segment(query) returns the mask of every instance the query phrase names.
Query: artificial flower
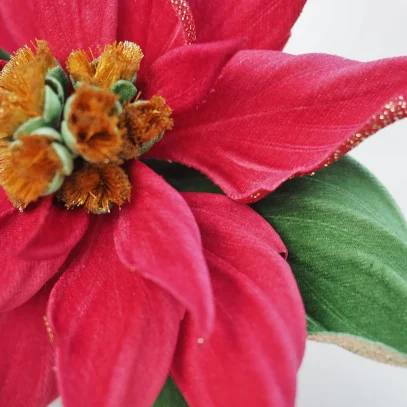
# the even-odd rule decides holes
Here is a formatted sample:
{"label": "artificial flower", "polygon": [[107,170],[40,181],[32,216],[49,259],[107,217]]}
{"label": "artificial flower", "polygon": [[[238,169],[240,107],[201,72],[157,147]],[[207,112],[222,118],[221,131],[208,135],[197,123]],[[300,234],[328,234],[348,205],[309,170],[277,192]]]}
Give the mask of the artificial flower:
{"label": "artificial flower", "polygon": [[[0,6],[1,48],[14,52],[36,38],[49,44],[50,54],[41,41],[33,52],[25,49],[30,69],[19,69],[18,54],[2,70],[1,148],[3,193],[1,199],[2,255],[1,328],[9,333],[1,342],[5,357],[0,372],[2,405],[44,406],[57,395],[56,381],[65,406],[151,406],[170,373],[190,407],[235,405],[294,406],[296,375],[304,350],[305,320],[301,298],[285,258],[286,248],[268,223],[243,203],[257,201],[290,177],[312,172],[335,161],[366,137],[406,115],[407,58],[360,63],[329,55],[292,56],[280,52],[305,1],[203,1],[159,0],[23,1],[2,0]],[[198,169],[224,190],[226,196],[197,193],[179,194],[142,161],[147,158],[173,160]],[[24,92],[10,85],[7,75],[32,79],[23,83],[36,86]],[[60,92],[63,82],[58,63],[69,72],[74,90]],[[127,43],[144,54],[127,60],[124,52],[114,53]],[[30,166],[17,164],[34,158],[49,164],[30,171]],[[159,111],[160,124],[145,125],[152,112]],[[21,171],[26,181],[17,188],[14,176]],[[51,131],[25,125],[39,122]],[[130,130],[142,128],[145,139]],[[64,104],[62,125],[58,121]]]}

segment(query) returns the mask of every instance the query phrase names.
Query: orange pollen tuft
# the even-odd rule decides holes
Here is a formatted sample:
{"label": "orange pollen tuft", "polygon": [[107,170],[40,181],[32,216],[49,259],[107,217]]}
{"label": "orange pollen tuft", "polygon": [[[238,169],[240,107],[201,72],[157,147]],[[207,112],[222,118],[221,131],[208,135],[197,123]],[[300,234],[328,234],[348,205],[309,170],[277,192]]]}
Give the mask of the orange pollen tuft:
{"label": "orange pollen tuft", "polygon": [[98,89],[88,86],[81,86],[76,92],[70,107],[70,112],[68,116],[68,128],[76,142],[75,149],[83,158],[92,163],[100,164],[115,161],[116,157],[121,151],[123,131],[118,128],[119,120],[119,114],[117,106],[118,96],[107,90]]}
{"label": "orange pollen tuft", "polygon": [[147,143],[160,137],[165,130],[171,130],[173,126],[173,121],[171,117],[172,110],[166,103],[164,98],[156,95],[152,97],[149,101],[138,101],[124,106],[123,122],[126,129],[128,138],[137,152],[139,150]]}
{"label": "orange pollen tuft", "polygon": [[135,75],[139,69],[143,54],[139,46],[133,43],[125,42],[114,43],[105,46],[99,58],[91,62],[91,60],[85,50],[75,51],[69,56],[67,63],[67,68],[72,77],[75,81],[98,86],[104,89],[109,89],[119,80],[133,81]]}
{"label": "orange pollen tuft", "polygon": [[18,202],[20,207],[23,209],[30,203],[36,201],[47,189],[57,172],[61,170],[62,164],[59,157],[50,144],[51,140],[44,136],[28,135],[21,135],[16,143],[1,143],[0,152],[0,184],[14,203]]}
{"label": "orange pollen tuft", "polygon": [[127,175],[122,168],[114,164],[101,165],[103,166],[87,165],[81,169],[76,171],[66,179],[58,194],[58,198],[65,203],[66,208],[71,208],[83,206],[87,212],[98,214],[109,212],[113,204],[120,206],[130,201],[131,189],[131,185]]}
{"label": "orange pollen tuft", "polygon": [[75,82],[80,82],[84,84],[97,85],[97,83],[93,76],[96,74],[96,69],[94,64],[92,64],[87,53],[83,50],[78,50],[80,51],[75,51],[70,54],[67,61],[67,69]]}
{"label": "orange pollen tuft", "polygon": [[27,46],[18,50],[12,58],[5,66],[0,74],[0,137],[4,137],[4,134],[11,135],[16,129],[16,128],[30,118],[42,115],[44,107],[45,89],[45,76],[49,69],[57,65],[45,41],[38,41],[35,47],[36,54]]}

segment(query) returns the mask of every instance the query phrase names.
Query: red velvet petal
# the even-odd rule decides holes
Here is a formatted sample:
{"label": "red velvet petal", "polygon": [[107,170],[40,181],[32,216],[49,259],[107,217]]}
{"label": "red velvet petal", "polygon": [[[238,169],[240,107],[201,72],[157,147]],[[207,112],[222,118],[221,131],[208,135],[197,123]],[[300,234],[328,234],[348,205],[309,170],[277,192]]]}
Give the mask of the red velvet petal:
{"label": "red velvet petal", "polygon": [[[142,77],[145,70],[159,57],[170,50],[188,43],[188,38],[183,28],[182,22],[175,10],[170,0],[121,0],[119,3],[119,22],[117,33],[118,40],[135,42],[141,47],[144,54],[140,73]],[[174,80],[167,76],[168,81]]]}
{"label": "red velvet petal", "polygon": [[364,138],[396,120],[406,116],[406,102],[398,97],[407,97],[407,58],[396,58],[366,63],[360,63],[333,56],[316,54],[295,56],[271,51],[241,51],[234,56],[222,72],[212,92],[198,108],[174,118],[176,125],[150,152],[148,156],[174,160],[195,168],[206,174],[233,199],[247,202],[259,199],[293,176],[309,173],[339,157],[356,145]]}
{"label": "red velvet petal", "polygon": [[0,0],[0,48],[4,48],[9,52],[14,51],[23,45],[28,43],[38,37],[36,27],[37,25],[34,17],[34,7],[33,0]]}
{"label": "red velvet petal", "polygon": [[[1,264],[0,271],[0,279],[1,283],[0,290],[0,312],[6,311],[14,308],[22,304],[31,298],[51,278],[57,273],[66,260],[67,255],[60,256],[54,259],[45,261],[24,261],[1,251],[0,260]],[[1,234],[0,243],[2,247],[6,247],[7,243]]]}
{"label": "red velvet petal", "polygon": [[242,45],[242,40],[232,40],[228,41],[180,47],[167,53],[157,60],[148,72],[145,79],[146,86],[144,90],[146,99],[156,94],[164,96],[168,104],[172,108],[174,115],[195,106],[205,98],[213,87],[222,69],[229,61]]}
{"label": "red velvet petal", "polygon": [[38,0],[33,0],[39,38],[47,39],[55,56],[60,62],[65,61],[72,49],[86,49],[89,47],[94,47],[98,45],[102,47],[106,44],[111,43],[116,39],[116,34],[118,23],[118,0],[54,0],[50,1]]}
{"label": "red velvet petal", "polygon": [[115,228],[115,244],[117,252],[122,262],[130,269],[151,280],[169,292],[193,314],[203,335],[210,331],[213,321],[213,300],[208,271],[203,255],[199,230],[191,212],[180,194],[144,164],[140,162],[134,162],[131,174],[133,188],[131,202],[121,209]]}
{"label": "red velvet petal", "polygon": [[48,311],[48,318],[54,333],[57,350],[57,375],[64,407],[74,407],[103,406],[107,407],[130,406],[151,407],[167,377],[177,338],[180,320],[185,312],[172,297],[153,283],[126,269],[117,258],[114,248],[111,219],[100,214],[94,221],[83,244],[78,250],[68,270],[63,275],[52,291]]}
{"label": "red velvet petal", "polygon": [[247,49],[272,49],[281,50],[290,36],[290,30],[299,16],[306,0],[233,0],[229,1],[221,0],[189,0],[190,6],[194,16],[197,34],[197,41],[201,42],[227,39],[239,36],[244,36],[248,38]]}
{"label": "red velvet petal", "polygon": [[305,316],[303,305],[295,280],[287,263],[279,253],[284,247],[276,234],[265,220],[248,207],[234,202],[226,197],[218,195],[189,193],[184,195],[194,214],[201,231],[205,254],[210,270],[215,295],[216,309],[215,330],[203,343],[198,339],[199,333],[188,316],[183,324],[172,370],[173,377],[191,407],[217,407],[232,406],[236,407],[259,406],[293,407],[295,402],[296,376],[304,351],[306,335]]}
{"label": "red velvet petal", "polygon": [[[79,242],[87,228],[89,216],[82,210],[68,211],[61,206],[54,204],[51,196],[43,199],[37,204],[21,213],[16,210],[5,211],[8,216],[0,216],[0,228],[2,232],[1,240],[4,240],[2,252],[14,255],[23,260],[46,260],[58,257],[62,255],[66,257],[75,245]],[[6,204],[6,208],[10,206]]]}
{"label": "red velvet petal", "polygon": [[36,293],[60,268],[71,251],[83,236],[88,224],[88,215],[83,211],[67,211],[59,206],[53,205],[51,198],[43,199],[39,204],[21,213],[14,209],[6,197],[3,191],[0,191],[0,244],[2,248],[0,255],[1,266],[0,271],[1,288],[0,293],[0,310],[10,309],[16,307]]}
{"label": "red velvet petal", "polygon": [[43,318],[45,315],[48,291],[43,289],[27,303],[9,312],[0,314],[0,346],[1,352],[0,375],[0,405],[6,407],[46,407],[57,395],[55,374],[53,370],[54,360],[54,351],[47,333]]}
{"label": "red velvet petal", "polygon": [[68,211],[64,207],[53,204],[44,218],[37,217],[32,214],[17,214],[13,233],[16,237],[13,244],[18,248],[16,255],[20,258],[26,260],[45,260],[55,258],[63,255],[67,256],[80,240],[87,229],[89,221],[89,215],[83,210],[76,210]]}

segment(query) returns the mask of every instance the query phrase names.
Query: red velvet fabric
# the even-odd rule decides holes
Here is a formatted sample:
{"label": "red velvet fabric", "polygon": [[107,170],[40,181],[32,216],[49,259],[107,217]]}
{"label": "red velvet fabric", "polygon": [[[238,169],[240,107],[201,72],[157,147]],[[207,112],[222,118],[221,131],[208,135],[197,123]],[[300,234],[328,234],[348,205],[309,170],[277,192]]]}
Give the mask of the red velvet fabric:
{"label": "red velvet fabric", "polygon": [[116,406],[136,406],[151,407],[167,377],[177,339],[180,321],[185,311],[173,297],[150,281],[131,271],[121,263],[115,252],[113,237],[113,227],[114,219],[101,216],[94,219],[86,237],[71,257],[69,267],[52,290],[47,314],[55,337],[56,353],[56,371],[64,407]]}
{"label": "red velvet fabric", "polygon": [[47,333],[44,319],[48,297],[52,284],[49,284],[23,305],[11,311],[0,314],[0,329],[1,333],[0,346],[0,405],[6,407],[45,407],[58,396],[54,368],[54,350]]}
{"label": "red velvet fabric", "polygon": [[123,41],[131,41],[139,44],[143,51],[144,57],[139,76],[143,76],[143,72],[159,57],[169,51],[177,47],[187,44],[188,40],[183,29],[182,22],[176,13],[170,0],[119,0],[119,5],[118,9],[119,21],[117,33],[117,39]]}
{"label": "red velvet fabric", "polygon": [[202,252],[200,233],[190,209],[179,193],[143,163],[135,161],[131,171],[131,179],[133,186],[131,200],[129,204],[123,207],[117,217],[114,232],[115,247],[121,261],[127,268],[154,282],[170,293],[193,314],[203,334],[209,334],[213,323],[213,302],[212,291],[207,266]]}
{"label": "red velvet fabric", "polygon": [[189,4],[194,15],[198,42],[217,41],[241,36],[247,38],[247,48],[256,49],[266,49],[281,50],[289,38],[291,29],[301,12],[306,0],[232,0],[228,1],[222,0],[190,0]]}
{"label": "red velvet fabric", "polygon": [[[80,211],[64,212],[49,198],[22,215],[13,209],[4,194],[0,194],[1,289],[0,302],[2,313],[3,328],[13,334],[0,338],[0,347],[6,351],[6,368],[0,371],[1,395],[7,395],[8,405],[44,405],[54,393],[45,327],[41,332],[37,324],[46,300],[42,287],[53,287],[47,280],[61,276],[51,293],[47,314],[55,336],[57,381],[65,406],[151,406],[170,371],[192,407],[267,405],[294,406],[295,379],[305,343],[305,315],[295,281],[284,258],[285,247],[270,226],[250,209],[223,197],[204,194],[180,195],[143,164],[135,163],[131,168],[132,202],[109,215],[89,216]],[[364,64],[324,55],[293,56],[271,51],[240,51],[244,48],[282,48],[304,2],[300,0],[281,1],[239,0],[212,3],[193,0],[191,6],[196,27],[198,45],[188,45],[194,25],[187,26],[183,12],[190,13],[186,0],[180,8],[168,0],[0,0],[0,46],[11,51],[35,38],[47,40],[62,65],[71,49],[93,47],[117,40],[131,40],[141,44],[145,56],[139,77],[143,96],[158,92],[173,106],[175,127],[151,151],[150,155],[191,165],[209,175],[233,200],[255,201],[292,176],[315,170],[394,96],[407,96],[407,58],[401,58]],[[33,376],[26,380],[27,391],[17,391],[25,370]],[[31,354],[33,364],[45,367],[36,375],[27,364]],[[202,335],[206,342],[197,344]]]}
{"label": "red velvet fabric", "polygon": [[268,223],[250,208],[234,202],[223,196],[210,194],[186,193],[184,197],[194,214],[202,235],[204,252],[209,266],[215,296],[216,312],[215,328],[212,335],[202,344],[197,343],[199,333],[194,322],[188,315],[182,325],[179,342],[172,369],[173,377],[191,407],[201,407],[294,406],[296,387],[296,373],[303,355],[306,333],[304,310],[295,280],[287,263],[280,253],[285,251],[284,245]]}
{"label": "red velvet fabric", "polygon": [[[320,167],[339,149],[342,154],[348,150],[340,147],[350,138],[362,130],[374,115],[381,116],[381,109],[390,101],[401,96],[407,99],[407,57],[395,58],[365,63],[357,62],[334,56],[318,54],[295,56],[273,51],[240,51],[233,57],[222,71],[213,88],[199,106],[175,117],[176,127],[147,154],[151,157],[174,160],[195,168],[203,172],[225,191],[227,195],[236,200],[247,202],[262,198],[292,176],[309,173]],[[387,123],[383,120],[375,129],[383,128]],[[179,85],[182,89],[183,78],[179,77]]]}
{"label": "red velvet fabric", "polygon": [[[187,45],[173,50],[163,55],[151,66],[143,80],[145,97],[149,98],[155,94],[166,95],[166,101],[173,111],[173,115],[183,112],[189,113],[189,110],[194,108],[206,99],[209,93],[213,88],[218,77],[225,66],[242,45],[242,40],[230,40],[226,41],[202,44],[193,46]],[[180,86],[180,78],[182,78],[182,86]]]}

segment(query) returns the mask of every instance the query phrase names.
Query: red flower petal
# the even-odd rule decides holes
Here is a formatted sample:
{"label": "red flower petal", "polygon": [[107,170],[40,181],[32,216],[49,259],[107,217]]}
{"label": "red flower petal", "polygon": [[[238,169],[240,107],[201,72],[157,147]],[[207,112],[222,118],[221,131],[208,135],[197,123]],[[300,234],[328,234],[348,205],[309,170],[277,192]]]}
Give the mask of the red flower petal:
{"label": "red flower petal", "polygon": [[146,87],[145,89],[146,99],[156,94],[162,95],[175,114],[195,106],[205,98],[213,87],[215,82],[223,68],[242,45],[242,40],[229,40],[220,42],[180,47],[167,53],[157,60],[148,72],[145,79]]}
{"label": "red flower petal", "polygon": [[[395,120],[406,116],[406,102],[397,97],[407,95],[407,58],[396,58],[366,63],[360,63],[333,56],[316,54],[295,56],[271,51],[241,51],[234,56],[222,72],[213,90],[199,107],[181,116],[175,117],[176,126],[150,151],[149,156],[174,160],[195,168],[206,174],[232,198],[247,202],[260,198],[292,176],[309,173],[339,157],[367,136]],[[396,96],[398,101],[389,104]],[[387,104],[386,111],[381,110]]]}
{"label": "red flower petal", "polygon": [[180,194],[144,164],[140,162],[135,162],[132,168],[132,180],[133,188],[131,202],[121,209],[115,228],[115,244],[117,252],[122,262],[130,269],[153,281],[169,292],[189,310],[194,315],[203,334],[207,333],[211,328],[213,320],[213,300],[208,271],[203,255],[199,230],[191,212]]}
{"label": "red flower petal", "polygon": [[189,0],[190,6],[194,16],[197,34],[197,40],[200,42],[221,40],[243,36],[248,37],[247,48],[272,49],[281,50],[290,36],[290,30],[299,16],[306,0],[232,0],[228,1],[222,0]]}
{"label": "red flower petal", "polygon": [[47,333],[43,318],[45,313],[48,296],[48,291],[43,289],[27,303],[9,312],[0,314],[0,329],[2,333],[0,337],[1,360],[0,367],[0,406],[20,407],[30,407],[47,406],[57,395],[55,373],[52,369],[54,362],[54,352]]}
{"label": "red flower petal", "polygon": [[201,344],[197,340],[199,334],[189,316],[184,322],[172,370],[173,377],[190,406],[201,407],[294,406],[296,386],[296,375],[303,355],[306,336],[305,313],[295,280],[287,263],[279,253],[285,247],[267,222],[248,207],[235,203],[224,196],[208,194],[186,193],[184,197],[191,207],[201,231],[206,259],[209,265],[215,294],[216,310],[215,328],[211,336]]}
{"label": "red flower petal", "polygon": [[[68,211],[63,207],[55,204],[51,204],[46,214],[42,213],[38,217],[36,212],[32,213],[23,213],[15,215],[15,222],[11,225],[12,229],[9,233],[15,236],[13,240],[12,245],[16,246],[16,255],[20,258],[26,260],[45,260],[55,258],[63,255],[67,256],[80,240],[87,229],[89,221],[89,215],[83,210],[74,210]],[[51,198],[48,202],[52,202]]]}
{"label": "red flower petal", "polygon": [[13,35],[16,42],[21,46],[31,42],[34,38],[43,39],[49,42],[53,54],[62,64],[73,49],[85,49],[98,45],[102,46],[115,40],[117,27],[117,0],[55,0],[51,1],[37,0],[20,1],[12,0],[1,0],[0,8],[9,30]]}
{"label": "red flower petal", "polygon": [[[143,72],[147,68],[160,56],[172,49],[187,44],[188,40],[181,21],[170,0],[121,0],[119,3],[119,23],[117,33],[117,39],[121,41],[131,41],[137,43],[141,48],[144,54],[140,72],[142,77]],[[172,80],[172,78],[167,78],[167,80]]]}
{"label": "red flower petal", "polygon": [[84,211],[67,211],[53,204],[51,198],[44,199],[34,207],[21,213],[12,206],[1,189],[0,194],[0,244],[3,248],[0,253],[0,260],[1,264],[0,273],[1,286],[0,293],[0,310],[4,310],[14,308],[28,299],[40,289],[61,267],[71,251],[82,237],[87,227],[88,217]]}
{"label": "red flower petal", "polygon": [[34,16],[34,7],[33,0],[25,0],[21,1],[15,0],[0,0],[0,30],[1,34],[0,39],[0,47],[5,49],[9,52],[14,51],[23,45],[28,43],[37,37],[36,24]]}
{"label": "red flower petal", "polygon": [[78,250],[69,268],[54,287],[50,297],[48,316],[54,334],[57,351],[57,374],[64,407],[112,406],[130,406],[151,407],[167,377],[177,338],[180,320],[184,311],[172,297],[153,283],[126,269],[120,262],[115,253],[111,220],[100,214],[95,219],[83,244]]}

